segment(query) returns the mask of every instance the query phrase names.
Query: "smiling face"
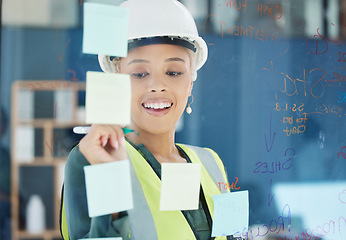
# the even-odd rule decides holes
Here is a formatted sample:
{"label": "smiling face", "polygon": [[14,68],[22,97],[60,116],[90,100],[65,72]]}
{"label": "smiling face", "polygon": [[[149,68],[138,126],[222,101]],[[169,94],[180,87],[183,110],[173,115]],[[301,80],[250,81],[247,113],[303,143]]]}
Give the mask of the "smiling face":
{"label": "smiling face", "polygon": [[154,134],[163,134],[174,130],[176,123],[182,114],[186,106],[188,98],[191,94],[192,86],[190,59],[187,49],[175,45],[159,44],[140,47],[132,50],[128,54],[126,58],[122,58],[120,62],[120,73],[125,73],[131,76],[132,95],[131,112],[131,116],[132,126],[138,131],[144,131]]}

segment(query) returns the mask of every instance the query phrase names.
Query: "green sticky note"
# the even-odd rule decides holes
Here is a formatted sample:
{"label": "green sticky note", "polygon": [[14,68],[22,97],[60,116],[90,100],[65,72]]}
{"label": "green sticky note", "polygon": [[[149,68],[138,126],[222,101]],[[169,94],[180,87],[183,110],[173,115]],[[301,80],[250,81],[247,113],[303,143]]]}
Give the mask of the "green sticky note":
{"label": "green sticky note", "polygon": [[126,125],[130,124],[131,114],[131,82],[129,74],[121,74],[87,71],[86,88],[86,124],[113,124]]}
{"label": "green sticky note", "polygon": [[92,54],[103,54],[113,56],[125,57],[127,54],[128,21],[129,12],[127,8],[118,7],[112,5],[89,2],[90,3],[84,3],[84,20],[83,43],[83,53]]}
{"label": "green sticky note", "polygon": [[214,206],[213,222],[212,231],[212,237],[225,236],[236,235],[240,235],[243,231],[247,232],[249,220],[249,206],[248,191],[239,191],[235,192],[216,195],[213,196]]}

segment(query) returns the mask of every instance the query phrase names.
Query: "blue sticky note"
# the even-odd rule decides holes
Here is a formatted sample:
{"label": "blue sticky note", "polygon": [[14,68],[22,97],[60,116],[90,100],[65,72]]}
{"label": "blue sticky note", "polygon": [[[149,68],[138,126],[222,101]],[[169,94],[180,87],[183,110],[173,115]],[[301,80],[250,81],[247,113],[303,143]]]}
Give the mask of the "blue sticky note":
{"label": "blue sticky note", "polygon": [[129,12],[127,8],[125,8],[104,4],[90,2],[88,3],[84,3],[84,20],[83,43],[83,53],[94,54],[103,54],[113,56],[126,57],[127,53],[128,23],[128,18]]}
{"label": "blue sticky note", "polygon": [[88,207],[89,217],[95,217],[127,210],[133,208],[133,200],[129,160],[123,160],[114,162],[84,166],[86,191]]}
{"label": "blue sticky note", "polygon": [[248,191],[239,191],[235,192],[216,195],[213,196],[214,206],[213,222],[212,231],[212,237],[225,236],[234,235],[242,233],[243,231],[247,231],[249,222],[249,206]]}

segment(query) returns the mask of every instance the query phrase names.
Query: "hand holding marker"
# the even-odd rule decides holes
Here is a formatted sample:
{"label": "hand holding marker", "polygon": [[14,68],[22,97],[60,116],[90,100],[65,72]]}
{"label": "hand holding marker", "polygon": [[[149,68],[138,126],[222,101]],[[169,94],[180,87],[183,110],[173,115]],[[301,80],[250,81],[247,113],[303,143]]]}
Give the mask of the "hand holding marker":
{"label": "hand holding marker", "polygon": [[[125,146],[125,140],[124,135],[131,133],[135,130],[124,127],[123,128],[119,125],[94,124],[90,126],[78,126],[73,129],[74,133],[81,134],[86,134],[79,143],[79,150],[85,157],[91,165],[95,164],[104,163],[127,159],[127,154]],[[140,133],[136,133],[137,136]]]}

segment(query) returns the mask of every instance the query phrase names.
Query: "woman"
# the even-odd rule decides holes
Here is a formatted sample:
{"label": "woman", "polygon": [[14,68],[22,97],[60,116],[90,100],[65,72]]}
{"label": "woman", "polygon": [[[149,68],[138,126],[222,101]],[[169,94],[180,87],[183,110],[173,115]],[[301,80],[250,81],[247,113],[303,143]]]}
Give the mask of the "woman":
{"label": "woman", "polygon": [[[102,69],[107,72],[125,73],[131,76],[132,93],[131,106],[131,123],[128,127],[136,131],[126,135],[126,140],[121,125],[92,125],[89,132],[71,152],[68,158],[65,171],[64,206],[62,228],[64,239],[92,238],[121,236],[125,239],[211,239],[211,234],[213,207],[212,196],[220,193],[217,182],[227,182],[223,165],[217,154],[210,150],[175,143],[175,126],[185,109],[196,78],[196,71],[205,63],[207,56],[207,48],[205,42],[199,37],[192,17],[185,7],[175,0],[128,0],[121,6],[129,8],[130,14],[128,55],[124,58],[116,58],[111,61],[109,57],[100,55],[99,59]],[[97,164],[130,158],[134,206],[132,210],[89,219],[88,214],[85,189],[83,166],[90,164]],[[198,209],[189,211],[159,211],[161,163],[201,163],[201,191]]]}

